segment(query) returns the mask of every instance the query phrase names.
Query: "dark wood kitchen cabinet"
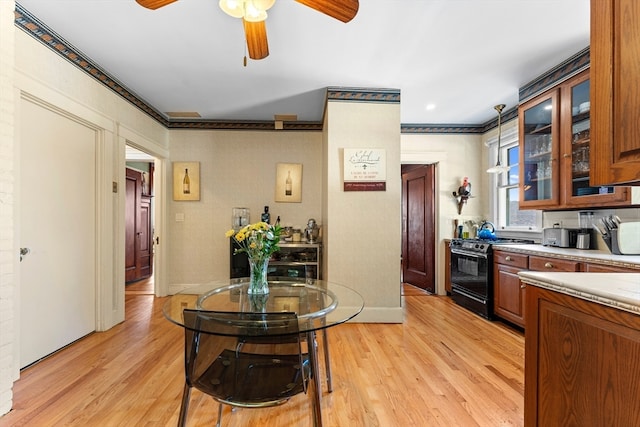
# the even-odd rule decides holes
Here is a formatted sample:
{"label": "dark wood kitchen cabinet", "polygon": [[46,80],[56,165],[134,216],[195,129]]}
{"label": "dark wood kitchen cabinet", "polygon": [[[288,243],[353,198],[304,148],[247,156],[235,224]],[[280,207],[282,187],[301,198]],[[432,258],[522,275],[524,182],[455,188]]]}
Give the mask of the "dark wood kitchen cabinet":
{"label": "dark wood kitchen cabinet", "polygon": [[588,272],[599,272],[628,273],[640,273],[640,265],[637,266],[637,268],[615,266],[591,263],[583,263],[583,271]]}
{"label": "dark wood kitchen cabinet", "polygon": [[640,3],[636,0],[591,0],[591,41],[590,48],[591,74],[592,130],[591,185],[640,185],[640,96],[640,86],[637,79],[640,74],[640,19]]}
{"label": "dark wood kitchen cabinet", "polygon": [[622,206],[630,204],[631,194],[628,188],[608,186],[590,186],[590,161],[592,157],[590,82],[588,69],[519,106],[520,158],[520,183],[520,209],[530,208],[548,210],[583,208],[591,208],[595,206]]}
{"label": "dark wood kitchen cabinet", "polygon": [[494,253],[494,314],[499,317],[523,328],[525,327],[525,303],[526,287],[519,281],[518,272],[528,269],[528,255],[497,251]]}
{"label": "dark wood kitchen cabinet", "polygon": [[529,256],[529,270],[543,272],[577,272],[581,271],[582,265],[581,261],[565,260],[551,257],[539,256]]}
{"label": "dark wood kitchen cabinet", "polygon": [[578,426],[640,426],[640,387],[638,381],[640,373],[640,315],[632,313],[535,286],[527,286],[525,348],[525,404],[524,419],[526,427],[573,425]]}
{"label": "dark wood kitchen cabinet", "polygon": [[494,312],[496,316],[523,328],[526,326],[526,286],[519,280],[518,273],[522,271],[563,272],[575,272],[582,271],[582,262],[535,255],[531,255],[499,250],[495,250],[494,255],[493,273],[494,281]]}

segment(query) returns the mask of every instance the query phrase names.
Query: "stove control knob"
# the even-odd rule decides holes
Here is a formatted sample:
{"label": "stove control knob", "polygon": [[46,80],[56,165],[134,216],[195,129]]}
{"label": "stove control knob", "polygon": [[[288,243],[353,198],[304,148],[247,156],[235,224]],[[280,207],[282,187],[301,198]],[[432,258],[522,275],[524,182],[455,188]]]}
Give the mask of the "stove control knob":
{"label": "stove control knob", "polygon": [[479,249],[483,250],[484,248],[484,244],[480,244],[482,245],[479,245]]}

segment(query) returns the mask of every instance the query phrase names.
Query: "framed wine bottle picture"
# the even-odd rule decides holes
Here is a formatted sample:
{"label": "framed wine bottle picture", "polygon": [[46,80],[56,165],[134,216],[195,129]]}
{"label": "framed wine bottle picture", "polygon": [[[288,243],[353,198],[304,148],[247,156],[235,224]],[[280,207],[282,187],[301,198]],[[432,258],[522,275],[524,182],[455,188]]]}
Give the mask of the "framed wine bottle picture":
{"label": "framed wine bottle picture", "polygon": [[302,164],[278,163],[276,171],[275,202],[289,202],[300,203],[302,200]]}
{"label": "framed wine bottle picture", "polygon": [[199,162],[173,162],[173,199],[177,201],[200,201],[200,166]]}

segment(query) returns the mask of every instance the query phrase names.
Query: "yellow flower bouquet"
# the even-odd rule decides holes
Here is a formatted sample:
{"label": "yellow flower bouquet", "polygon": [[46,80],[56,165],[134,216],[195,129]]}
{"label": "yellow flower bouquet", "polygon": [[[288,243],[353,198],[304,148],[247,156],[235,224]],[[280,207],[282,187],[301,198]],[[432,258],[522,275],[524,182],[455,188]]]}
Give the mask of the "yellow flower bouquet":
{"label": "yellow flower bouquet", "polygon": [[273,253],[279,251],[279,245],[281,230],[280,225],[271,225],[264,222],[257,222],[259,223],[250,224],[236,231],[232,229],[226,232],[226,237],[233,238],[240,248],[235,250],[234,254],[241,253],[246,253],[248,257],[250,268],[250,281],[248,293],[253,294],[265,294],[269,292],[268,288],[267,277],[268,263],[270,258]]}

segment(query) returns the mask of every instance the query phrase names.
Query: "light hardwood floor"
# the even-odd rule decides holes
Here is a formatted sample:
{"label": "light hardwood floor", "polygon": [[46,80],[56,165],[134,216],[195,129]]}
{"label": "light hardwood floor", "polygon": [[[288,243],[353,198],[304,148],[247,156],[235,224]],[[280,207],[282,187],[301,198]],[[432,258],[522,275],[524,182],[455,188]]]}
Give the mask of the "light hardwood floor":
{"label": "light hardwood floor", "polygon": [[[351,323],[332,328],[329,335],[332,357],[334,392],[328,394],[323,382],[322,408],[325,426],[379,426],[383,427],[406,426],[523,426],[524,335],[498,322],[489,322],[457,306],[447,297],[427,295],[415,288],[405,287],[404,296],[405,323],[401,324],[365,324]],[[0,419],[1,426],[176,426],[184,381],[183,360],[183,330],[162,318],[161,309],[165,299],[138,292],[126,292],[126,321],[107,332],[94,333],[22,372],[14,387],[14,409]],[[280,408],[224,410],[223,427],[254,426],[311,426],[310,405],[306,395],[298,395]],[[195,390],[192,395],[188,426],[215,425],[218,404]]]}

